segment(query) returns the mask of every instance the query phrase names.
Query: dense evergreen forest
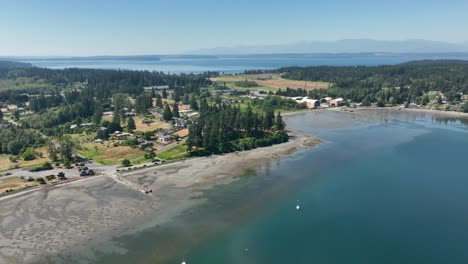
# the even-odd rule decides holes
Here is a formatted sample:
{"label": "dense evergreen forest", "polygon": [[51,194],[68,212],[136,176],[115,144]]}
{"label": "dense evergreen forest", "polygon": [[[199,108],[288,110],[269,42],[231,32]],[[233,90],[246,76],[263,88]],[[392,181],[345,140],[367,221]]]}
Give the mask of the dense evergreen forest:
{"label": "dense evergreen forest", "polygon": [[[187,74],[174,75],[176,74],[165,74],[161,72],[139,71],[117,70],[79,69],[75,68],[60,70],[33,67],[25,69],[0,69],[0,79],[7,80],[11,80],[16,83],[18,79],[25,79],[31,81],[27,86],[15,85],[4,88],[0,87],[0,101],[4,101],[8,100],[12,103],[18,103],[22,102],[26,99],[23,94],[38,94],[52,92],[58,92],[74,83],[81,82],[87,82],[87,86],[91,89],[94,97],[99,101],[109,99],[113,93],[126,93],[132,95],[136,95],[141,94],[144,86],[161,85],[167,85],[172,88],[179,87],[184,87],[188,93],[196,91],[201,87],[212,83],[203,75]],[[39,81],[47,86],[37,84]]]}
{"label": "dense evergreen forest", "polygon": [[[445,61],[416,61],[397,65],[375,66],[334,66],[292,67],[282,68],[275,71],[282,74],[283,78],[296,80],[319,81],[329,82],[333,84],[331,88],[324,90],[316,90],[309,93],[310,98],[322,98],[326,96],[341,97],[357,102],[369,103],[380,102],[386,104],[401,104],[412,102],[422,104],[428,99],[423,96],[430,91],[441,91],[445,96],[447,101],[451,103],[457,103],[461,101],[460,94],[468,94],[468,61]],[[291,95],[296,96],[298,92],[288,91]]]}
{"label": "dense evergreen forest", "polygon": [[17,62],[9,61],[4,61],[0,60],[0,69],[6,69],[23,68],[28,68],[32,67],[32,65],[28,63]]}
{"label": "dense evergreen forest", "polygon": [[233,106],[229,104],[222,104],[209,106],[206,100],[202,100],[200,107],[201,114],[199,119],[192,124],[189,129],[190,133],[187,142],[188,148],[194,155],[214,153],[223,153],[235,151],[252,149],[258,147],[268,146],[288,141],[288,134],[284,131],[285,125],[279,112],[276,116],[272,107],[261,113],[253,111],[249,104],[246,111],[241,111],[239,107]]}

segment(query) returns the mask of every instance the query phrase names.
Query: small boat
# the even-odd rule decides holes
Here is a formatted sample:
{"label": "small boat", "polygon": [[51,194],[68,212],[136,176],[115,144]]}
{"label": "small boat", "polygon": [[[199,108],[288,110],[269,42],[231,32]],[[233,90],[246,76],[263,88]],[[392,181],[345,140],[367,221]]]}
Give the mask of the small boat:
{"label": "small boat", "polygon": [[298,202],[297,200],[296,209],[296,210],[300,210],[299,200]]}

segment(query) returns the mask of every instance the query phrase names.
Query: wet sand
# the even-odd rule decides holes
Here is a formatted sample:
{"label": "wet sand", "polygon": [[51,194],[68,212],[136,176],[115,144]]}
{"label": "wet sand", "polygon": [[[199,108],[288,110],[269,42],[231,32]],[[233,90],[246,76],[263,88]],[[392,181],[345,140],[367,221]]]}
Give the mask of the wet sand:
{"label": "wet sand", "polygon": [[202,203],[204,199],[192,199],[205,190],[217,185],[228,183],[249,169],[255,169],[263,162],[269,161],[273,158],[292,153],[301,148],[312,147],[320,142],[298,132],[291,132],[291,142],[260,149],[205,158],[198,158],[124,174],[127,179],[152,189],[154,194],[147,195],[118,182],[107,176],[99,176],[61,186],[49,187],[2,199],[0,210],[0,263],[83,263],[92,262],[96,253],[93,249],[98,244],[100,249],[109,252],[123,252],[127,250],[112,243],[112,238],[133,233],[162,224],[197,204]]}

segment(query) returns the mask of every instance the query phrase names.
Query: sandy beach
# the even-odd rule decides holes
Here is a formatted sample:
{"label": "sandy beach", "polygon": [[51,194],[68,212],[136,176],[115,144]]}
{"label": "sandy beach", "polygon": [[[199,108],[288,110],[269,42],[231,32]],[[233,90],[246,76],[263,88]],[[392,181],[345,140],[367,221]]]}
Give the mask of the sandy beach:
{"label": "sandy beach", "polygon": [[52,186],[2,199],[0,210],[1,225],[0,230],[0,263],[84,263],[91,262],[96,253],[92,248],[96,245],[106,244],[106,250],[113,252],[122,252],[126,250],[112,243],[112,238],[140,231],[145,228],[160,225],[198,203],[202,203],[204,199],[192,199],[203,191],[216,185],[229,183],[249,169],[255,169],[263,162],[292,153],[300,149],[314,146],[320,142],[298,132],[290,132],[290,142],[269,147],[242,152],[204,158],[197,158],[124,174],[123,177],[138,184],[153,189],[153,194],[147,195],[116,181],[109,175],[102,175],[60,186]]}

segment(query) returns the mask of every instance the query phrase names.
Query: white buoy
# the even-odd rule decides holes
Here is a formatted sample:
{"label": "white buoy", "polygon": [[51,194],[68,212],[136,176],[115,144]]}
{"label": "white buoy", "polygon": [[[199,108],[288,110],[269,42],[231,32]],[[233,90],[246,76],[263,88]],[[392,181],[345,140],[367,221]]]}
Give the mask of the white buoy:
{"label": "white buoy", "polygon": [[184,261],[180,264],[186,264],[186,262]]}
{"label": "white buoy", "polygon": [[296,209],[296,210],[300,210],[299,201],[300,200],[297,200]]}

